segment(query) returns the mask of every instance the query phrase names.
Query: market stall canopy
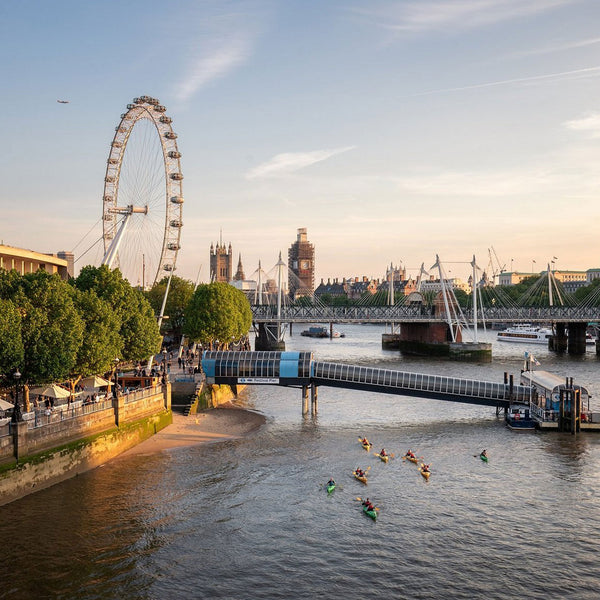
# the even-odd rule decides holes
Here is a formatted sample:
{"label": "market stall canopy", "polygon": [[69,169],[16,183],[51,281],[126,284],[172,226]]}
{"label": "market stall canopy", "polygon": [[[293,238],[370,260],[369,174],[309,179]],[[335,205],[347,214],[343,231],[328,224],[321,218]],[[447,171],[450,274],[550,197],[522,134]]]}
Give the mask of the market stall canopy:
{"label": "market stall canopy", "polygon": [[31,389],[30,393],[35,395],[52,397],[53,398],[66,398],[70,396],[70,392],[64,388],[55,384],[50,385]]}
{"label": "market stall canopy", "polygon": [[106,386],[111,385],[111,383],[105,379],[101,377],[97,376],[92,376],[81,379],[79,383],[85,388],[98,388]]}

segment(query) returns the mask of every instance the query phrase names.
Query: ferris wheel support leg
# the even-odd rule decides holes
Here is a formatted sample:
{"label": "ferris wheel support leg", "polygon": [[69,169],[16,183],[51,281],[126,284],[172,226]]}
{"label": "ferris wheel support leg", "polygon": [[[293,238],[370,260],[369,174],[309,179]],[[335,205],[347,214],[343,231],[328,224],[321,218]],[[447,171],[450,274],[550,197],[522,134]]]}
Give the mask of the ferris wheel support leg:
{"label": "ferris wheel support leg", "polygon": [[120,227],[115,237],[111,243],[104,256],[102,260],[102,265],[107,265],[110,269],[116,257],[125,231],[130,219],[132,213],[127,213],[124,217]]}

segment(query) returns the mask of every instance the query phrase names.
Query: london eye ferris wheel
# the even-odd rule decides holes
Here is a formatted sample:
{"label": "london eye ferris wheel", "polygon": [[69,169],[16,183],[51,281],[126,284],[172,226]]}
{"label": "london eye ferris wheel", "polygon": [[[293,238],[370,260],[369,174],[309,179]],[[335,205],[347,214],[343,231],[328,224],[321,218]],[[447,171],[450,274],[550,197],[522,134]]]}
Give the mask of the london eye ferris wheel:
{"label": "london eye ferris wheel", "polygon": [[147,288],[175,271],[181,236],[183,198],[180,160],[181,156],[177,146],[177,135],[172,128],[172,119],[166,115],[166,108],[156,99],[149,96],[140,96],[127,105],[127,112],[122,114],[112,142],[107,162],[102,205],[102,221],[104,252],[102,263],[112,268],[118,267],[131,285]]}

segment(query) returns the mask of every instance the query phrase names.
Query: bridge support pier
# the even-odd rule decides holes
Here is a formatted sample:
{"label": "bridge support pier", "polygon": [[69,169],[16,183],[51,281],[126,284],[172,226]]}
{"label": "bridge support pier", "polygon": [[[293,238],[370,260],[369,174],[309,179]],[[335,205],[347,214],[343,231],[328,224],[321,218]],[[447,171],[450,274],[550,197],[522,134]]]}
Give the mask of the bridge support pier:
{"label": "bridge support pier", "polygon": [[278,327],[276,323],[258,323],[258,331],[255,340],[255,351],[285,351],[285,342],[281,339],[278,338]]}
{"label": "bridge support pier", "polygon": [[566,333],[565,323],[556,323],[555,335],[552,336],[549,341],[549,349],[553,350],[559,353],[563,353],[567,350],[568,340]]}
{"label": "bridge support pier", "polygon": [[308,407],[309,389],[307,385],[303,385],[302,388],[302,415],[306,415],[308,412]]}
{"label": "bridge support pier", "polygon": [[311,384],[311,413],[312,415],[316,415],[318,411],[318,388],[315,384]]}
{"label": "bridge support pier", "polygon": [[586,336],[587,324],[578,322],[573,324],[573,322],[568,324],[568,350],[569,354],[584,355],[586,351]]}

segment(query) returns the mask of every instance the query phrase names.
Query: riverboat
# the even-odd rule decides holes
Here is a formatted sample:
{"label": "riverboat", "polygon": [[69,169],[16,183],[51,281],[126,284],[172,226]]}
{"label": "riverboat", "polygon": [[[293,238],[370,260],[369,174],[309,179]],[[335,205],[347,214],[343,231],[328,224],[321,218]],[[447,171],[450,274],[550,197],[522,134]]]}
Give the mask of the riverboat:
{"label": "riverboat", "polygon": [[[331,336],[327,327],[317,326],[309,327],[308,329],[301,332],[301,335],[304,336],[316,338],[327,338]],[[339,332],[334,330],[332,333],[332,338],[338,338],[345,337],[345,334]]]}
{"label": "riverboat", "polygon": [[568,388],[578,391],[580,400],[580,412],[582,420],[591,421],[592,417],[589,400],[590,396],[587,389],[580,385],[573,383],[572,379],[562,377],[544,370],[527,370],[521,372],[521,384],[533,388],[529,407],[533,417],[539,424],[557,422],[560,412],[560,392]]}
{"label": "riverboat", "polygon": [[534,430],[536,427],[536,422],[532,416],[529,404],[513,403],[515,404],[511,404],[506,415],[505,420],[508,427],[513,430],[517,430],[521,431],[526,430]]}
{"label": "riverboat", "polygon": [[513,342],[535,344],[548,344],[548,340],[553,334],[551,329],[543,327],[538,327],[527,324],[517,325],[508,328],[503,331],[498,332],[497,337],[497,341],[508,342]]}

